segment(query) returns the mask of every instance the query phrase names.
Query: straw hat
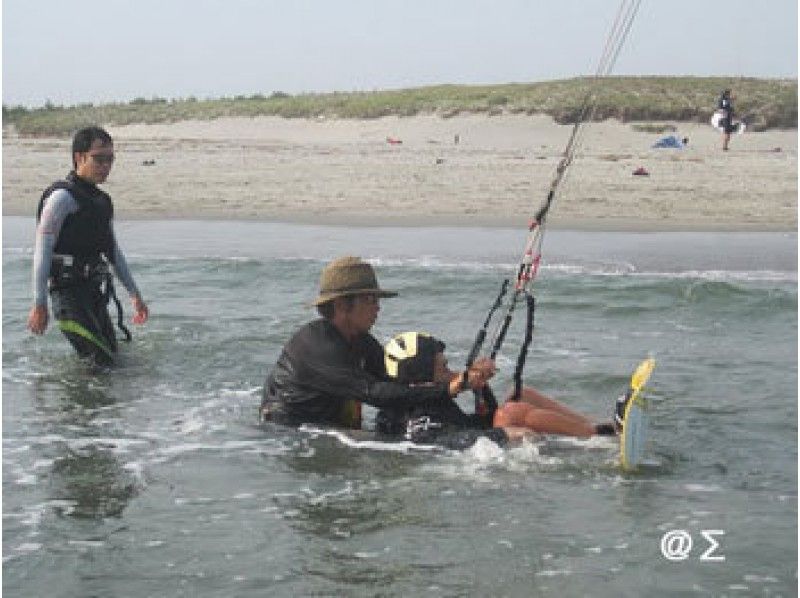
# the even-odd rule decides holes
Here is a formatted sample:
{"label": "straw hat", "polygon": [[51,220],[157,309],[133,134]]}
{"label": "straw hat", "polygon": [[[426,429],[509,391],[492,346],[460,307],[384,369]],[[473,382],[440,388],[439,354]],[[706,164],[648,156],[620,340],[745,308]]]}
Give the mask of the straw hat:
{"label": "straw hat", "polygon": [[374,270],[371,265],[363,261],[359,257],[345,256],[334,260],[324,267],[321,275],[319,295],[312,305],[316,306],[342,296],[365,294],[373,294],[385,298],[397,296],[397,293],[379,288]]}

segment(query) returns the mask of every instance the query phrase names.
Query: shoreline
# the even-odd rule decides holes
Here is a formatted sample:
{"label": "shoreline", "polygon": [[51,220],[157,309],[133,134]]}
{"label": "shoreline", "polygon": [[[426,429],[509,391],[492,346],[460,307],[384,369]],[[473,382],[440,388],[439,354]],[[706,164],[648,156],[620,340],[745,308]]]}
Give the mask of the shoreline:
{"label": "shoreline", "polygon": [[[517,229],[523,231],[527,229],[527,220],[501,217],[479,219],[469,216],[447,215],[399,215],[390,217],[365,214],[345,214],[325,215],[308,213],[247,215],[204,213],[168,212],[137,213],[128,214],[117,212],[115,218],[116,223],[133,222],[164,222],[168,221],[201,222],[220,222],[299,225],[344,228],[400,228],[419,229],[442,228],[484,229]],[[799,233],[798,228],[779,223],[766,224],[730,223],[716,225],[706,222],[682,222],[673,220],[669,222],[640,221],[625,219],[602,218],[597,220],[583,219],[560,219],[553,216],[547,223],[547,230],[598,233]],[[4,210],[3,217],[28,218],[33,219],[33,215]]]}
{"label": "shoreline", "polygon": [[[485,264],[513,268],[525,246],[527,232],[525,228],[458,227],[429,223],[421,227],[394,226],[362,227],[358,224],[294,224],[246,220],[170,220],[130,220],[118,223],[116,230],[126,254],[137,260],[147,256],[167,258],[295,259],[329,260],[332,255],[359,255],[388,264],[403,263],[466,265]],[[612,231],[548,230],[544,240],[546,263],[573,266],[580,263],[614,272],[683,272],[692,276],[703,270],[713,278],[720,272],[730,272],[734,278],[797,280],[797,232],[712,232]],[[29,259],[35,237],[33,217],[7,217],[3,222],[4,259]]]}

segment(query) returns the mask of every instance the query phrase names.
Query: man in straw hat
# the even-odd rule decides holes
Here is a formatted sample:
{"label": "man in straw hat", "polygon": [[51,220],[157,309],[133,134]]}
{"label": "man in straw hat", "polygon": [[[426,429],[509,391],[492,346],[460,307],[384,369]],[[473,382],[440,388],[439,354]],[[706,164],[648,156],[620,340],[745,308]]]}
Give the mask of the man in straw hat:
{"label": "man in straw hat", "polygon": [[357,257],[348,256],[332,260],[321,273],[319,294],[314,303],[321,318],[303,325],[287,342],[265,382],[261,407],[261,419],[291,425],[316,423],[358,428],[361,424],[361,404],[366,403],[377,408],[395,407],[399,404],[418,406],[444,401],[449,402],[462,390],[482,388],[494,374],[494,363],[488,359],[477,360],[468,372],[466,385],[460,376],[450,381],[415,386],[391,380],[386,372],[383,347],[369,332],[377,319],[380,298],[396,297],[397,293],[380,288],[373,267]]}

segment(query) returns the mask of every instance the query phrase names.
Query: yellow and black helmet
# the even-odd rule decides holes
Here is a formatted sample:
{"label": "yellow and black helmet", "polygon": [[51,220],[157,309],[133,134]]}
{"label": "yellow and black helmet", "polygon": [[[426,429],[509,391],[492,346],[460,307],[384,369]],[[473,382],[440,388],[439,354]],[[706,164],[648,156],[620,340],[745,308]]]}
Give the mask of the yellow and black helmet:
{"label": "yellow and black helmet", "polygon": [[429,382],[433,381],[434,369],[434,358],[437,353],[444,351],[445,343],[426,333],[413,331],[399,334],[393,337],[384,347],[385,365],[387,374],[398,381],[407,384]]}

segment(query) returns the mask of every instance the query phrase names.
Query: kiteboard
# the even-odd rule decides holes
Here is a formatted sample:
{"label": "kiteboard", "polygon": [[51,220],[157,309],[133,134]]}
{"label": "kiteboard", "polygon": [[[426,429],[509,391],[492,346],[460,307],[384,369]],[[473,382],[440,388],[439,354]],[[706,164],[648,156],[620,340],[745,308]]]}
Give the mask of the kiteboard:
{"label": "kiteboard", "polygon": [[[725,132],[722,123],[723,118],[724,120],[724,112],[720,110],[716,110],[713,114],[710,122],[712,127],[716,129],[721,132]],[[735,123],[733,132],[739,134],[744,133],[746,129],[746,125],[744,121],[740,121]]]}
{"label": "kiteboard", "polygon": [[648,399],[642,394],[642,389],[650,377],[655,366],[655,359],[649,358],[640,363],[631,377],[630,385],[625,395],[626,402],[622,420],[622,431],[620,435],[620,457],[621,467],[626,471],[635,471],[642,462],[648,437],[650,415]]}

